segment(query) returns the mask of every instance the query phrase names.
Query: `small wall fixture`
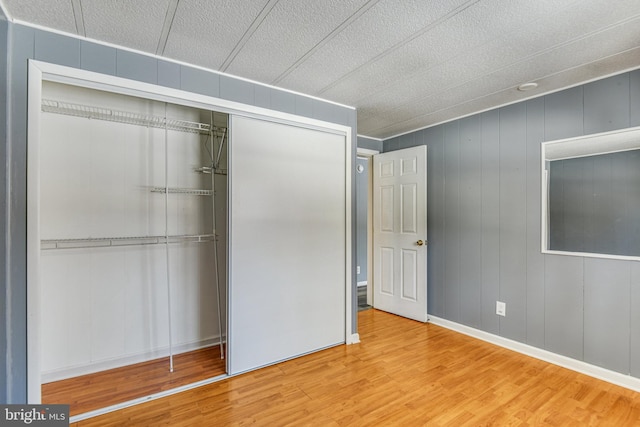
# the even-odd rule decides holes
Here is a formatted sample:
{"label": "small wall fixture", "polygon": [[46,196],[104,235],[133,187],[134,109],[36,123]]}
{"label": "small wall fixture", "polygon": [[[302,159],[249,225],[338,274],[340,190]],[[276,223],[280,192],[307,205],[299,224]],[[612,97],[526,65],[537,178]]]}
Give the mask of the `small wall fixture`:
{"label": "small wall fixture", "polygon": [[538,84],[534,82],[529,82],[519,85],[517,88],[517,90],[522,91],[529,91],[534,89],[538,87]]}

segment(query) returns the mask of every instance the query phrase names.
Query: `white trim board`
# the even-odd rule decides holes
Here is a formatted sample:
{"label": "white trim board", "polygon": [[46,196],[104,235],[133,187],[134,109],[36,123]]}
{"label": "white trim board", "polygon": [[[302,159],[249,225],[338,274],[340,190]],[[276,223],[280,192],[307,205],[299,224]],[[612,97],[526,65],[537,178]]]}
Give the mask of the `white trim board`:
{"label": "white trim board", "polygon": [[367,158],[380,153],[378,150],[369,149],[357,147],[357,155],[360,156]]}
{"label": "white trim board", "polygon": [[562,367],[638,392],[640,392],[640,379],[632,376],[613,371],[571,358],[509,339],[441,318],[435,316],[429,315],[429,322],[434,324],[481,340],[552,364]]}
{"label": "white trim board", "polygon": [[[165,347],[154,349],[148,351],[110,359],[104,360],[89,364],[85,364],[52,371],[42,371],[41,376],[42,384],[66,379],[130,365],[162,358],[169,356],[169,349],[166,345]],[[215,337],[173,346],[172,350],[173,356],[193,351],[219,345],[220,341],[218,337]],[[167,371],[170,365],[167,361]]]}
{"label": "white trim board", "polygon": [[143,397],[134,399],[107,407],[69,417],[69,422],[72,424],[84,420],[102,415],[113,412],[133,406],[162,398],[186,391],[199,387],[210,384],[229,378],[229,375],[224,374],[219,376],[214,377],[171,389],[163,391]]}

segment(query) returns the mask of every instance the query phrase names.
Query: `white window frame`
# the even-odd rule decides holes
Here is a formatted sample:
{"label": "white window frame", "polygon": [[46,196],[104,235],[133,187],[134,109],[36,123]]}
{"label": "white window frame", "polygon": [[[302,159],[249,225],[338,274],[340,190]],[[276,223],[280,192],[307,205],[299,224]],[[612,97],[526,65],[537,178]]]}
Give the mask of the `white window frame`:
{"label": "white window frame", "polygon": [[548,141],[541,143],[541,253],[548,254],[598,258],[628,260],[640,260],[639,256],[631,256],[583,252],[550,250],[549,245],[549,177],[547,167],[548,161],[561,160],[627,151],[640,149],[640,126],[619,130],[557,140]]}

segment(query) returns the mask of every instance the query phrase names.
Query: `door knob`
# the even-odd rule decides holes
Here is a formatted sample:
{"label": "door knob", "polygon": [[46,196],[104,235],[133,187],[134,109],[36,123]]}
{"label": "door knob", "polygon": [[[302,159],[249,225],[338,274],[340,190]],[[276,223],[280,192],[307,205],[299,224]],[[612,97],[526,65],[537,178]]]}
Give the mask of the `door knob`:
{"label": "door knob", "polygon": [[426,243],[422,240],[419,240],[415,243],[419,246],[422,246]]}

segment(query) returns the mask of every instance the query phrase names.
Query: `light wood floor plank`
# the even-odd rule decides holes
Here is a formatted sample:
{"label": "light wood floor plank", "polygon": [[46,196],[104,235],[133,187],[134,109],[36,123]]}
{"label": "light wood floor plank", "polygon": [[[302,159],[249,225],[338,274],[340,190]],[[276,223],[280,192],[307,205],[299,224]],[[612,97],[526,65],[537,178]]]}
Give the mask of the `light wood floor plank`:
{"label": "light wood floor plank", "polygon": [[142,397],[216,376],[226,374],[225,362],[220,356],[219,346],[214,346],[177,355],[174,358],[174,372],[170,372],[168,358],[158,359],[64,380],[48,383],[42,385],[42,403],[53,403],[70,404],[70,415],[75,415]]}
{"label": "light wood floor plank", "polygon": [[259,425],[268,426],[385,426],[390,425],[413,426],[631,426],[640,425],[640,394],[596,379],[483,342],[431,324],[423,324],[375,310],[359,312],[360,344],[336,347],[165,398],[80,422],[75,426],[225,426]]}

